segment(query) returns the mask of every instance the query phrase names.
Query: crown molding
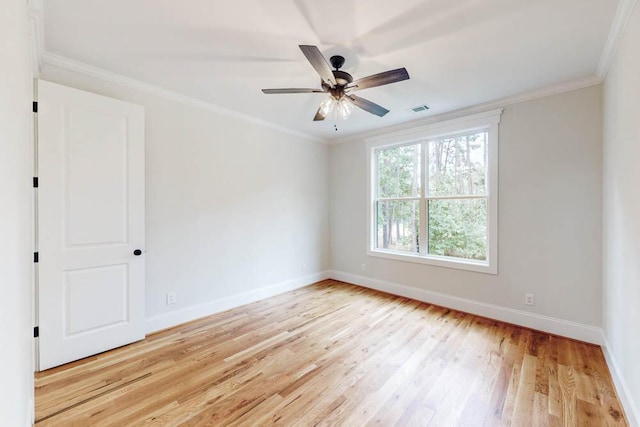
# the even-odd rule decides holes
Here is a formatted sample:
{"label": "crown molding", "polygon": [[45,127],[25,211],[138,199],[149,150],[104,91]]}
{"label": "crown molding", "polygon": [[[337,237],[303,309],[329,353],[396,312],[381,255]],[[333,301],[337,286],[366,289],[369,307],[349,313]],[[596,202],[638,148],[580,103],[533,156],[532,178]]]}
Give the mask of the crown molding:
{"label": "crown molding", "polygon": [[[358,134],[334,140],[325,140],[229,109],[195,98],[175,92],[78,61],[43,50],[39,56],[41,63],[40,70],[45,64],[69,70],[111,82],[150,94],[158,96],[198,108],[266,127],[277,131],[304,139],[311,142],[332,145],[365,138],[373,137],[390,132],[400,131],[419,126],[427,125],[446,120],[456,119],[471,114],[481,113],[519,103],[601,84],[603,80],[598,75],[566,82],[476,105],[467,107],[373,131]],[[32,0],[36,2],[41,0]]]}
{"label": "crown molding", "polygon": [[327,144],[325,140],[260,119],[192,97],[188,96],[106,70],[50,52],[44,51],[42,55],[42,61],[44,65],[49,65],[80,73],[85,75],[114,83],[149,94],[165,98],[190,106],[202,109],[222,115],[265,127],[287,134],[295,136],[314,143]]}
{"label": "crown molding", "polygon": [[28,15],[30,19],[31,28],[30,29],[31,35],[33,74],[36,79],[39,76],[43,66],[43,55],[45,51],[45,41],[43,7],[42,0],[28,0]]}
{"label": "crown molding", "polygon": [[438,121],[438,122],[420,126],[412,126],[411,128],[393,132],[387,132],[385,134],[363,139],[370,147],[381,146],[388,144],[396,144],[402,141],[409,142],[423,138],[430,138],[439,135],[463,131],[467,129],[474,129],[483,128],[489,125],[495,124],[499,124],[503,109],[499,108],[461,117]]}
{"label": "crown molding", "polygon": [[360,140],[370,138],[389,133],[398,132],[417,127],[424,126],[447,120],[458,119],[473,114],[483,113],[492,110],[501,109],[511,105],[581,89],[601,84],[603,81],[599,76],[595,75],[585,78],[578,79],[507,97],[501,98],[496,100],[438,114],[425,118],[383,128],[368,132],[362,133],[328,141],[330,145],[335,145],[356,140]]}
{"label": "crown molding", "polygon": [[185,104],[266,127],[316,143],[334,145],[363,138],[371,137],[388,132],[400,131],[410,127],[425,125],[444,120],[454,119],[465,115],[477,113],[506,106],[596,85],[603,82],[613,61],[616,51],[638,0],[620,0],[613,19],[612,25],[599,62],[596,75],[527,92],[476,105],[463,108],[369,132],[365,132],[336,139],[326,140],[223,107],[195,98],[191,97],[77,61],[45,50],[43,7],[43,0],[27,0],[29,16],[31,20],[33,67],[34,77],[38,78],[44,66],[48,64],[119,84],[147,93],[173,100]]}
{"label": "crown molding", "polygon": [[606,43],[601,55],[597,71],[597,75],[603,80],[605,79],[615,56],[619,43],[623,36],[637,1],[638,0],[620,0],[618,5]]}

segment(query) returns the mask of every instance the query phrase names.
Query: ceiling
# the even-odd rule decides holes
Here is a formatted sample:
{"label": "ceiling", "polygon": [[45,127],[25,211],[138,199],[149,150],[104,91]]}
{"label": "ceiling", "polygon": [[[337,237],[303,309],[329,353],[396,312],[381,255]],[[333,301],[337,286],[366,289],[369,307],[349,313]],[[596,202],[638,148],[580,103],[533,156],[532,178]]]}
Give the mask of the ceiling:
{"label": "ceiling", "polygon": [[[203,0],[56,0],[44,2],[45,47],[46,51],[154,85],[315,137],[329,140],[425,117],[595,75],[619,0],[295,0],[237,0],[230,2]],[[392,110],[381,118],[357,109],[348,120],[335,122],[339,131],[334,130],[334,121],[313,122],[312,118],[325,94],[263,95],[259,89],[287,87],[319,87],[320,79],[298,48],[299,44],[317,45],[325,55],[340,54],[346,58],[344,69],[357,78],[395,68],[406,67],[412,79],[387,86],[362,90],[357,94]],[[426,103],[431,109],[417,114],[410,109]]]}

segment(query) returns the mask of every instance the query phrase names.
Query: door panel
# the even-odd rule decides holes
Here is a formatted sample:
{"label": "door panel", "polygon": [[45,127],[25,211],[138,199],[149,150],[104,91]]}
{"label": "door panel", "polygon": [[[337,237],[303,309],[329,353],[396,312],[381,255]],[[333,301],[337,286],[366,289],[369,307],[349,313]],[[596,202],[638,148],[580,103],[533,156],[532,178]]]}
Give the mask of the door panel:
{"label": "door panel", "polygon": [[38,86],[38,234],[39,256],[38,305],[40,335],[39,342],[39,369],[46,369],[91,355],[144,338],[144,256],[133,256],[134,249],[144,249],[144,109],[139,106],[40,80]]}
{"label": "door panel", "polygon": [[128,295],[128,269],[126,264],[92,268],[69,271],[65,273],[64,291],[66,336],[68,337],[97,330],[98,329],[126,323],[128,319],[127,307]]}
{"label": "door panel", "polygon": [[[70,106],[65,112],[63,132],[67,135],[66,158],[66,204],[67,215],[65,216],[66,246],[90,245],[116,243],[127,243],[127,202],[126,198],[127,190],[127,121],[125,116],[108,116],[100,111],[85,111]],[[86,144],[89,139],[92,144]],[[94,197],[99,194],[99,198]]]}

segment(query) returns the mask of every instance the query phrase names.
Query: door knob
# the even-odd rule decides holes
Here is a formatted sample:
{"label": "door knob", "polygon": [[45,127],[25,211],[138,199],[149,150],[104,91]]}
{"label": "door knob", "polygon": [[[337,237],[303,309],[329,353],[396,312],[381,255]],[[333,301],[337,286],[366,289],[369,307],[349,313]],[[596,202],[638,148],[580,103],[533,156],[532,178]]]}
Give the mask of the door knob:
{"label": "door knob", "polygon": [[140,256],[142,254],[142,250],[139,249],[135,249],[133,252],[134,255],[136,256]]}

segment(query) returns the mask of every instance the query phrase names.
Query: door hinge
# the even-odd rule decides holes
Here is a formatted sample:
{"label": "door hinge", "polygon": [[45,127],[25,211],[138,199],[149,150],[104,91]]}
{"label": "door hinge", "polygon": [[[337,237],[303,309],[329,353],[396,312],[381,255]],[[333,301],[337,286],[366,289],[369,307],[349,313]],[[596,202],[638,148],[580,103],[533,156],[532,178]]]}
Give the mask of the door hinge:
{"label": "door hinge", "polygon": [[40,337],[39,336],[39,328],[37,325],[33,330],[33,334],[34,338]]}
{"label": "door hinge", "polygon": [[38,188],[39,186],[39,182],[38,177],[33,177],[33,188]]}
{"label": "door hinge", "polygon": [[39,252],[34,252],[34,263],[38,263],[39,261]]}
{"label": "door hinge", "polygon": [[32,105],[32,109],[33,113],[37,113],[38,111],[38,103],[37,101],[33,101]]}

